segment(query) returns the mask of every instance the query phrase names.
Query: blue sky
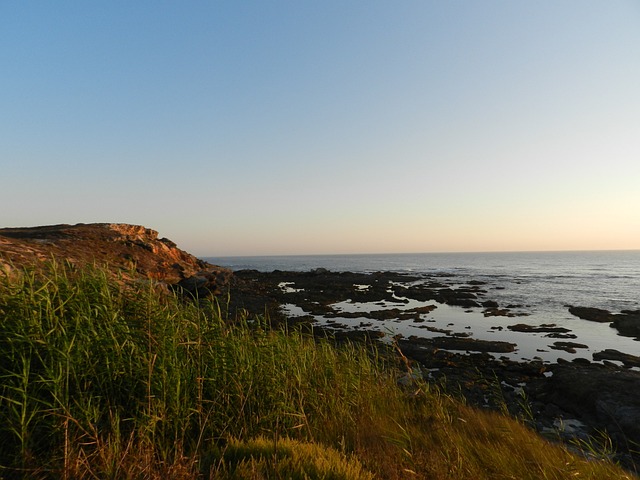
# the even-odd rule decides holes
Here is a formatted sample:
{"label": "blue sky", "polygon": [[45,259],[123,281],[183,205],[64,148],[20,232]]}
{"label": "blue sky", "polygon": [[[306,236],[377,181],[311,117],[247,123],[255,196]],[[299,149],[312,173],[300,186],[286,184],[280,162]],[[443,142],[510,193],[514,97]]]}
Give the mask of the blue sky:
{"label": "blue sky", "polygon": [[25,226],[60,223],[123,222],[149,226],[197,255],[605,249],[640,249],[640,1],[564,0],[551,2],[499,1],[326,1],[40,2],[0,2],[0,202],[0,226]]}

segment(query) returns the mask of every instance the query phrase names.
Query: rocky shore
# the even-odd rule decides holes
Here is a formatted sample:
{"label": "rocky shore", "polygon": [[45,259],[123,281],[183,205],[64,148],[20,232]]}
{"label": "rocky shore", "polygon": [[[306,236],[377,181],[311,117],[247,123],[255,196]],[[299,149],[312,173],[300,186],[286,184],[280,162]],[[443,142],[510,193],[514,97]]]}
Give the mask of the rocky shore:
{"label": "rocky shore", "polygon": [[[513,318],[513,324],[507,327],[510,331],[543,333],[554,340],[551,347],[571,352],[586,346],[572,341],[571,330],[553,324],[527,325],[525,315],[517,305],[502,306],[489,297],[486,283],[471,280],[465,285],[448,285],[445,278],[429,278],[392,272],[362,273],[338,272],[317,269],[309,272],[274,271],[269,273],[249,270],[235,272],[231,290],[235,308],[263,314],[266,306],[271,317],[307,328],[319,335],[330,335],[337,340],[366,340],[386,338],[387,343],[391,341],[412,363],[414,371],[477,407],[502,410],[520,418],[548,438],[568,442],[595,442],[609,438],[613,445],[611,455],[632,470],[640,465],[640,368],[640,357],[608,349],[593,354],[592,360],[582,357],[550,363],[541,360],[515,361],[503,356],[517,347],[510,342],[475,339],[469,335],[429,325],[429,313],[445,305],[458,307],[461,313],[470,309],[479,310],[484,316]],[[571,306],[571,313],[577,317],[598,314],[598,321],[607,321],[623,335],[634,332],[639,324],[636,312],[613,313]],[[433,334],[429,337],[395,335],[393,339],[375,326],[382,320],[417,324]],[[337,305],[360,304],[366,308],[346,313]]]}
{"label": "rocky shore", "polygon": [[[103,223],[0,229],[0,275],[17,275],[25,265],[38,266],[51,259],[80,267],[87,264],[108,265],[115,276],[129,280],[152,279],[188,298],[216,297],[232,321],[236,316],[267,315],[275,323],[286,323],[335,340],[382,341],[411,361],[413,373],[445,387],[451,394],[463,396],[465,401],[480,408],[498,409],[520,418],[545,436],[568,442],[591,442],[603,432],[613,441],[612,457],[635,472],[640,468],[640,356],[606,348],[593,354],[591,359],[582,357],[550,363],[535,358],[528,361],[515,361],[507,357],[517,346],[509,341],[477,339],[470,333],[435,324],[429,317],[433,312],[451,307],[460,312],[478,311],[483,317],[510,321],[508,325],[491,327],[512,332],[543,334],[553,342],[550,348],[576,352],[583,348],[569,329],[552,324],[529,325],[521,305],[501,305],[490,297],[490,290],[484,282],[471,280],[464,284],[448,284],[445,277],[424,277],[391,272],[365,273],[334,272],[318,269],[306,272],[285,272],[231,271],[205,262],[185,252],[153,230],[134,225]],[[621,335],[640,338],[640,311],[611,312],[577,306],[566,306],[575,317],[595,322],[606,322]],[[410,324],[430,334],[426,336],[394,334],[382,331],[379,324],[391,321],[398,325]],[[341,307],[356,305],[362,308],[349,310]]]}

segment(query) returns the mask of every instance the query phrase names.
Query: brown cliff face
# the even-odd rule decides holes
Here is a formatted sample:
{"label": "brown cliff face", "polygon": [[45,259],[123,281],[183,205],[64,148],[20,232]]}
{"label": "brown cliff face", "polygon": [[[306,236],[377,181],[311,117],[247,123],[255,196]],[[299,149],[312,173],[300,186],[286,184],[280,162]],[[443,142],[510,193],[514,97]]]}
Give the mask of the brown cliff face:
{"label": "brown cliff face", "polygon": [[[58,225],[24,228],[8,228],[0,229],[0,272],[6,272],[25,266],[37,266],[48,260],[66,261],[78,267],[89,264],[107,266],[125,277],[137,276],[174,284],[193,277],[206,278],[219,285],[227,281],[231,273],[226,269],[209,264],[180,249],[171,241],[165,238],[158,238],[158,232],[138,225],[111,223],[96,223],[94,224]],[[212,284],[210,290],[216,291],[217,287]]]}

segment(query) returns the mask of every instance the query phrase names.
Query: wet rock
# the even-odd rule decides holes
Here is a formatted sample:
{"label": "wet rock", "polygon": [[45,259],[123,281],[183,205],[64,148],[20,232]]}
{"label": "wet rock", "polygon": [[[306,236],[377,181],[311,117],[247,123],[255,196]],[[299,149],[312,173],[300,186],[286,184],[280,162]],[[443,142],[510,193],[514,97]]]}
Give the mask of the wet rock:
{"label": "wet rock", "polygon": [[640,356],[635,356],[630,354],[626,354],[617,350],[613,349],[607,349],[593,354],[593,360],[601,360],[618,361],[622,362],[625,366],[630,367],[640,367]]}
{"label": "wet rock", "polygon": [[562,327],[558,327],[554,324],[543,324],[538,326],[523,324],[515,324],[507,327],[509,330],[519,332],[529,333],[533,332],[538,333],[542,332],[543,333],[549,332],[560,333],[567,333],[571,330]]}
{"label": "wet rock", "polygon": [[577,335],[569,333],[550,333],[546,335],[543,336],[546,338],[568,339],[576,339]]}
{"label": "wet rock", "polygon": [[640,442],[640,385],[640,373],[615,369],[595,364],[588,366],[565,362],[553,368],[553,375],[545,380],[543,388],[546,402],[552,403],[576,416],[586,423],[596,428],[604,428],[620,446],[629,445],[633,442]]}
{"label": "wet rock", "polygon": [[481,340],[465,337],[438,337],[427,339],[411,337],[411,340],[422,345],[430,345],[436,348],[451,350],[456,350],[480,352],[509,353],[515,350],[516,345],[512,343],[500,341],[495,341]]}
{"label": "wet rock", "polygon": [[637,338],[640,339],[640,311],[624,311],[620,314],[614,315],[614,319],[611,325],[612,327],[617,329],[620,335]]}
{"label": "wet rock", "polygon": [[425,314],[429,313],[437,308],[437,305],[427,305],[425,306],[412,308],[407,311],[414,312],[421,314]]}
{"label": "wet rock", "polygon": [[576,348],[585,349],[589,347],[586,345],[574,342],[553,342],[555,343],[549,347],[552,349],[565,351],[569,353],[576,354]]}
{"label": "wet rock", "polygon": [[614,319],[613,315],[609,311],[602,309],[590,307],[580,307],[572,306],[567,310],[573,315],[578,317],[582,319],[601,323],[605,323],[612,322]]}

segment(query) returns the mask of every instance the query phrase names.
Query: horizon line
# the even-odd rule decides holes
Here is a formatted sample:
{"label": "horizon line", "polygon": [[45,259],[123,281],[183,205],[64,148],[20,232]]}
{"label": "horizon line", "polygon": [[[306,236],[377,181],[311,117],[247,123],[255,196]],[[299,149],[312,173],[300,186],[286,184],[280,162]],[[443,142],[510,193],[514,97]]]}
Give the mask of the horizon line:
{"label": "horizon line", "polygon": [[338,256],[372,256],[395,255],[421,255],[430,254],[434,255],[461,254],[498,254],[515,253],[519,254],[534,253],[576,253],[621,252],[640,252],[640,248],[633,248],[631,249],[579,249],[549,250],[500,250],[458,251],[426,251],[404,252],[376,252],[342,253],[281,253],[259,254],[243,254],[221,255],[198,255],[199,258],[226,258],[259,257],[305,257]]}

